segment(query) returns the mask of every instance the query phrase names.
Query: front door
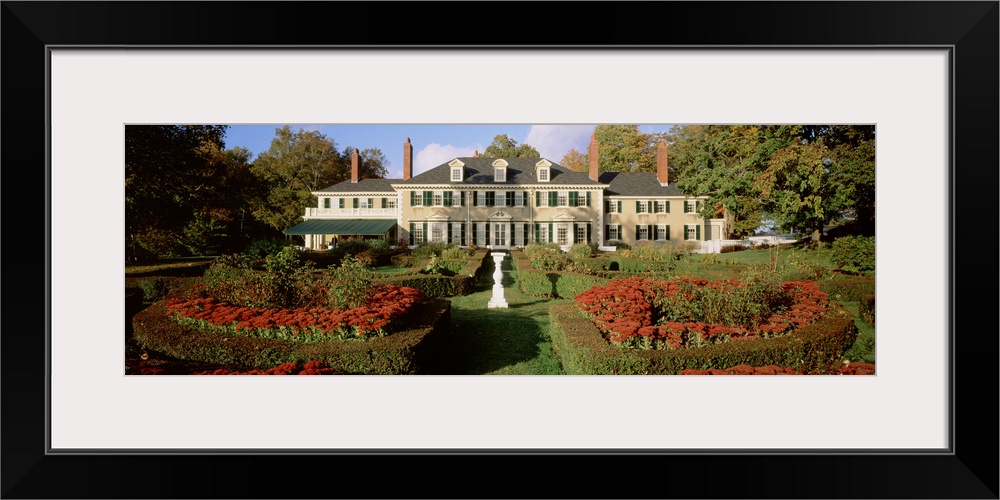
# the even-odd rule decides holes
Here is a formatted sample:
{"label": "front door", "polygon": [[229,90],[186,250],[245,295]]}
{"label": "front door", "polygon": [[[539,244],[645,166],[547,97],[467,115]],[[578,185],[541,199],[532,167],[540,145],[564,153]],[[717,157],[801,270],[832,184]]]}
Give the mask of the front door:
{"label": "front door", "polygon": [[507,248],[507,223],[493,223],[494,230],[493,239],[493,248]]}

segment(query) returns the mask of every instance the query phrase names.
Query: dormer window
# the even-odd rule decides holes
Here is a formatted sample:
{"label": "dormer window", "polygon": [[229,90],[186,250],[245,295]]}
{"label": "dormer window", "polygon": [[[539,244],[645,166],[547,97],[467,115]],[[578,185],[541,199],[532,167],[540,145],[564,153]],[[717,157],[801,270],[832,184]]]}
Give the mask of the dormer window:
{"label": "dormer window", "polygon": [[494,182],[506,182],[506,172],[508,164],[505,160],[501,159],[496,159],[492,164],[494,171]]}
{"label": "dormer window", "polygon": [[537,178],[539,182],[549,182],[551,175],[550,169],[552,165],[552,163],[545,159],[541,159],[540,161],[535,164],[536,174]]}
{"label": "dormer window", "polygon": [[450,178],[452,182],[461,182],[464,177],[464,173],[463,169],[465,164],[456,158],[449,163],[451,170],[451,176]]}

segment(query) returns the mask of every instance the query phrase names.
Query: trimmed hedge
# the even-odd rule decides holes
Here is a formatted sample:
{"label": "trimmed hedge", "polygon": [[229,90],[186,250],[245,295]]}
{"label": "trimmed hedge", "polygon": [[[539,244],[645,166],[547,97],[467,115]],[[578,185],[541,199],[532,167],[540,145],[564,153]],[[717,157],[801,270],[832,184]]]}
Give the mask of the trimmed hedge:
{"label": "trimmed hedge", "polygon": [[862,297],[859,301],[859,313],[863,320],[868,324],[874,326],[875,322],[875,294]]}
{"label": "trimmed hedge", "polygon": [[378,279],[377,283],[409,287],[422,291],[426,297],[447,297],[468,295],[474,292],[476,279],[467,275],[445,276],[434,274],[402,275],[404,276],[382,278]]}
{"label": "trimmed hedge", "polygon": [[167,296],[171,291],[184,288],[188,288],[192,285],[202,282],[203,278],[197,277],[156,276],[154,277],[125,277],[125,289],[136,288],[140,289],[140,298],[146,302],[153,302],[161,299]]}
{"label": "trimmed hedge", "polygon": [[135,315],[133,320],[134,338],[144,347],[179,359],[224,365],[237,370],[264,369],[291,362],[323,361],[339,373],[352,374],[412,374],[421,373],[432,353],[421,344],[434,343],[434,337],[446,334],[450,320],[450,302],[442,299],[430,299],[414,307],[408,318],[409,329],[366,341],[333,341],[312,343],[236,336],[226,337],[177,324],[166,315],[165,301],[160,301]]}
{"label": "trimmed hedge", "polygon": [[738,365],[761,366],[774,365],[812,372],[821,372],[840,362],[843,354],[855,341],[857,333],[853,315],[838,303],[830,302],[827,314],[821,319],[786,336],[767,339],[736,341],[696,348],[671,350],[635,350],[621,349],[610,344],[601,334],[593,322],[582,314],[576,304],[560,304],[550,307],[551,333],[554,348],[567,374],[675,374],[685,369],[705,370],[711,368],[724,368]]}
{"label": "trimmed hedge", "polygon": [[845,302],[851,302],[858,301],[863,297],[871,295],[875,295],[875,279],[868,277],[848,277],[842,276],[837,278],[827,280],[817,281],[821,289],[828,294],[831,300],[837,300]]}
{"label": "trimmed hedge", "polygon": [[572,299],[578,294],[590,289],[594,286],[603,286],[609,283],[610,279],[591,275],[569,272],[550,272],[535,270],[528,261],[522,259],[514,261],[516,268],[516,281],[521,291],[527,295],[540,297],[563,298]]}

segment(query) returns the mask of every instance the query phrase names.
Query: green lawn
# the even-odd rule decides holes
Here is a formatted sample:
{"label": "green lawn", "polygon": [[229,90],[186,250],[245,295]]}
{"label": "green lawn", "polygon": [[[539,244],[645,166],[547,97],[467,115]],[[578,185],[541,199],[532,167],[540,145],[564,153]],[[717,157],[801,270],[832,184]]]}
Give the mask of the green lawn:
{"label": "green lawn", "polygon": [[380,274],[385,274],[390,275],[399,274],[407,272],[411,270],[410,268],[402,268],[391,265],[386,265],[373,268],[373,271]]}
{"label": "green lawn", "polygon": [[558,358],[554,355],[550,338],[548,309],[551,305],[566,301],[524,296],[510,277],[510,258],[503,263],[505,295],[509,305],[508,309],[488,309],[487,304],[492,296],[492,263],[477,286],[477,291],[471,295],[452,298],[452,321],[448,339],[444,344],[445,352],[441,353],[439,366],[433,372],[437,374],[466,375],[476,374],[531,375],[563,374]]}

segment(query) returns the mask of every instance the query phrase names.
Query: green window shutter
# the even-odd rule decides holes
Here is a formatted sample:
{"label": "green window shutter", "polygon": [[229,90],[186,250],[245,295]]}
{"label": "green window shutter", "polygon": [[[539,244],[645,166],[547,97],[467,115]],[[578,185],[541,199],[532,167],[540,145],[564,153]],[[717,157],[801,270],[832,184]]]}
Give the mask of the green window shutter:
{"label": "green window shutter", "polygon": [[588,191],[586,193],[586,206],[589,207],[591,206],[591,193],[592,192]]}
{"label": "green window shutter", "polygon": [[415,191],[410,191],[410,205],[411,207],[415,205]]}
{"label": "green window shutter", "polygon": [[466,205],[466,193],[465,191],[461,191],[460,193],[461,205]]}
{"label": "green window shutter", "polygon": [[576,237],[578,229],[578,224],[573,222],[572,227],[572,236],[571,240],[575,243],[579,243],[576,241]]}
{"label": "green window shutter", "polygon": [[472,244],[476,245],[480,244],[478,243],[477,234],[477,224],[472,222],[471,226],[472,230],[471,229],[471,234]]}
{"label": "green window shutter", "polygon": [[344,198],[338,198],[338,200],[339,208],[342,209],[344,208]]}
{"label": "green window shutter", "polygon": [[432,195],[434,194],[430,191],[424,191],[423,194],[423,202],[424,206],[431,206],[433,202]]}
{"label": "green window shutter", "polygon": [[494,191],[488,191],[486,194],[486,206],[488,207],[492,207],[496,206],[496,192]]}
{"label": "green window shutter", "polygon": [[528,191],[524,191],[526,192],[523,192],[523,205],[526,207],[530,206],[530,195]]}
{"label": "green window shutter", "polygon": [[323,200],[323,204],[324,208],[330,208],[330,198],[324,198]]}
{"label": "green window shutter", "polygon": [[696,240],[701,240],[701,230],[700,232],[701,227],[700,225],[696,225]]}
{"label": "green window shutter", "polygon": [[491,240],[490,229],[490,223],[486,221],[485,225],[485,229],[484,233],[485,235],[485,239],[483,243],[483,245],[489,245]]}
{"label": "green window shutter", "polygon": [[539,242],[540,238],[540,224],[536,223],[534,225],[535,235],[534,239],[536,243]]}
{"label": "green window shutter", "polygon": [[536,207],[540,206],[540,192],[538,191],[536,191],[536,201],[535,205]]}
{"label": "green window shutter", "polygon": [[410,227],[409,234],[409,243],[411,246],[414,245],[414,240],[415,224],[410,222],[409,227]]}
{"label": "green window shutter", "polygon": [[636,205],[635,211],[637,214],[640,213],[640,204],[641,202],[637,200],[635,203]]}
{"label": "green window shutter", "polygon": [[358,198],[353,198],[353,208],[357,209],[359,207],[359,203]]}
{"label": "green window shutter", "polygon": [[506,206],[514,206],[515,202],[515,192],[511,191],[507,191],[505,197],[506,195]]}
{"label": "green window shutter", "polygon": [[381,208],[383,209],[387,208],[386,203],[387,205],[387,200],[384,196],[382,199],[381,197]]}
{"label": "green window shutter", "polygon": [[549,222],[548,227],[548,242],[553,242],[553,224]]}
{"label": "green window shutter", "polygon": [[605,240],[606,242],[609,238],[610,232],[610,225],[605,225],[605,230],[604,234]]}
{"label": "green window shutter", "polygon": [[[523,241],[526,245],[528,243],[530,236],[529,232],[530,234],[529,226],[527,223],[523,224],[522,223],[523,229]],[[527,193],[525,193],[525,199],[527,199]]]}
{"label": "green window shutter", "polygon": [[658,228],[657,226],[657,230],[653,232],[653,238],[651,238],[655,241],[658,241],[659,239]]}
{"label": "green window shutter", "polygon": [[670,225],[666,225],[665,228],[665,234],[666,240],[670,240]]}
{"label": "green window shutter", "polygon": [[617,226],[617,231],[619,239],[620,240],[624,241],[624,236],[622,232],[622,226],[623,225],[619,224]]}
{"label": "green window shutter", "polygon": [[655,230],[653,226],[654,225],[647,225],[647,238],[651,240],[653,239],[654,232]]}
{"label": "green window shutter", "polygon": [[577,206],[578,197],[578,193],[574,191],[570,191],[568,196],[568,200],[569,206],[573,207]]}
{"label": "green window shutter", "polygon": [[635,227],[635,241],[639,241],[639,231],[640,227],[641,226],[637,225]]}
{"label": "green window shutter", "polygon": [[663,203],[665,203],[665,212],[669,214],[670,212],[670,202],[671,201],[667,200]]}
{"label": "green window shutter", "polygon": [[460,223],[460,229],[461,233],[460,235],[461,241],[461,245],[466,247],[467,243],[466,232],[466,223]]}
{"label": "green window shutter", "polygon": [[477,191],[473,191],[472,194],[472,205],[474,206],[478,206],[478,193]]}
{"label": "green window shutter", "polygon": [[451,223],[447,223],[447,242],[445,243],[449,243],[452,241],[453,231],[453,224]]}
{"label": "green window shutter", "polygon": [[429,241],[428,224],[429,223],[424,222],[423,225],[423,241],[425,242]]}
{"label": "green window shutter", "polygon": [[621,200],[619,200],[615,203],[617,203],[617,212],[620,213],[622,212],[622,204]]}
{"label": "green window shutter", "polygon": [[648,201],[647,204],[647,210],[649,213],[653,213],[654,209],[654,202],[652,201]]}
{"label": "green window shutter", "polygon": [[587,223],[586,230],[586,237],[587,243],[590,243],[592,239],[592,225],[591,223]]}
{"label": "green window shutter", "polygon": [[447,191],[443,192],[443,206],[451,206],[451,193],[450,191]]}
{"label": "green window shutter", "polygon": [[373,198],[368,198],[368,205],[369,209],[374,208]]}
{"label": "green window shutter", "polygon": [[606,213],[610,213],[610,205],[611,201],[607,200],[605,200],[604,206],[604,210]]}
{"label": "green window shutter", "polygon": [[553,207],[557,206],[558,200],[558,193],[554,191],[550,191],[548,194],[548,205],[549,207]]}

